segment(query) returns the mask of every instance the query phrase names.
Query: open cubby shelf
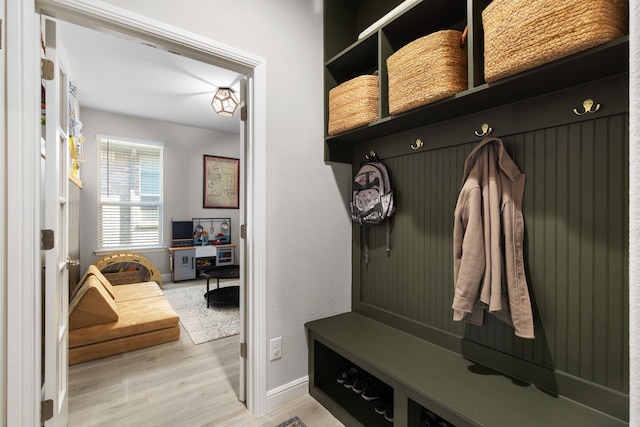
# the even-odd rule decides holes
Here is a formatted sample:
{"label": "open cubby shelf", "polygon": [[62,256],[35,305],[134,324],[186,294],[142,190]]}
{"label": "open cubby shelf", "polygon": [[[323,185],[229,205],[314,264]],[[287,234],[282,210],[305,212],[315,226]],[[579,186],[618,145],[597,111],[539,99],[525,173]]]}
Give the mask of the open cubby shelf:
{"label": "open cubby shelf", "polygon": [[[379,99],[380,119],[365,126],[336,135],[325,135],[325,160],[339,162],[351,163],[351,148],[354,144],[462,116],[474,112],[504,105],[626,72],[629,64],[629,38],[625,36],[602,45],[491,83],[484,82],[483,37],[481,22],[481,12],[491,1],[424,0],[364,39],[357,40],[358,32],[364,29],[357,18],[348,34],[338,41],[336,36],[325,36],[325,55],[329,55],[325,63],[325,105],[328,105],[328,92],[335,86],[359,75],[372,73],[378,71],[380,76]],[[463,30],[467,25],[469,29],[468,48],[469,89],[444,99],[392,117],[388,112],[386,58],[408,43],[424,35],[443,29]],[[377,3],[373,1],[352,2],[341,0],[330,0],[325,12],[364,14],[368,3]],[[325,31],[329,28],[330,16],[325,16]],[[390,9],[395,5],[390,1],[386,6]],[[379,14],[383,14],[388,10],[379,10]],[[325,125],[329,114],[325,113]],[[336,32],[332,26],[330,32]]]}
{"label": "open cubby shelf", "polygon": [[375,411],[377,400],[367,401],[350,389],[337,382],[338,373],[354,368],[358,370],[359,375],[375,379],[382,388],[381,399],[385,398],[392,403],[393,395],[392,388],[357,364],[342,356],[321,343],[317,342],[314,347],[314,360],[321,361],[317,366],[314,377],[315,378],[314,387],[325,399],[336,402],[362,424],[369,426],[388,426],[389,422],[380,414]]}

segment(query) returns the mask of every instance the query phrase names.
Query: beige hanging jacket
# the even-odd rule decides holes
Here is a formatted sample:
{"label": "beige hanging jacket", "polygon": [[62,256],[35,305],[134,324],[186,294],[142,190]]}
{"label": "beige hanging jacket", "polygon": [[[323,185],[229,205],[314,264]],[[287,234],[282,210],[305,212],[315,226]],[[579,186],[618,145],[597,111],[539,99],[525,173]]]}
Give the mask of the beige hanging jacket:
{"label": "beige hanging jacket", "polygon": [[523,255],[524,223],[522,212],[522,201],[524,192],[525,176],[505,151],[502,141],[496,138],[485,138],[473,150],[465,161],[463,183],[454,214],[454,276],[455,290],[453,302],[454,321],[466,321],[481,327],[485,310],[513,327],[516,335],[523,338],[534,339],[533,315],[525,273]]}

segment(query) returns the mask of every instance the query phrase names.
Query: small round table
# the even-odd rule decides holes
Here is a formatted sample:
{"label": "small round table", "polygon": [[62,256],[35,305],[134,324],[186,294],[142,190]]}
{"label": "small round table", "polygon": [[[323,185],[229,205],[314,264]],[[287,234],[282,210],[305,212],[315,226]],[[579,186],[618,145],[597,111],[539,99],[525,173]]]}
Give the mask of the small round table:
{"label": "small round table", "polygon": [[[239,278],[240,268],[238,265],[229,265],[231,266],[212,267],[201,272],[201,276],[207,279],[206,288],[207,286],[207,291],[204,296],[207,300],[207,307],[209,308],[210,304],[231,305],[239,305],[239,286],[229,286],[221,288],[219,285],[220,279],[234,279]],[[210,290],[210,281],[213,277],[217,280],[217,284],[216,289]]]}

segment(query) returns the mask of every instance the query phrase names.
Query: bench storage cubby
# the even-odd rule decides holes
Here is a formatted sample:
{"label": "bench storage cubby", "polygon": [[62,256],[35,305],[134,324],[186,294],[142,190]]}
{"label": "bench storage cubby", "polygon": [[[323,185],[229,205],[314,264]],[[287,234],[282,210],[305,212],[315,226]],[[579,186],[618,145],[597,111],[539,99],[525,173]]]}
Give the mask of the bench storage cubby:
{"label": "bench storage cubby", "polygon": [[[317,341],[314,346],[314,360],[320,361],[314,374],[316,388],[318,393],[325,397],[326,401],[338,402],[340,406],[362,425],[371,426],[388,426],[389,422],[385,419],[383,414],[376,412],[376,405],[380,399],[385,399],[385,404],[393,404],[393,389],[362,367]],[[347,371],[352,368],[356,369],[361,376],[366,377],[376,378],[381,388],[381,398],[367,401],[353,391],[337,381],[340,372]]]}
{"label": "bench storage cubby", "polygon": [[346,365],[358,366],[375,376],[393,389],[394,409],[394,426],[418,427],[427,409],[451,425],[458,427],[481,426],[501,427],[578,426],[606,427],[625,426],[625,422],[571,400],[548,392],[533,385],[472,362],[457,354],[429,342],[357,313],[347,313],[340,315],[306,323],[309,343],[310,394],[327,408],[346,426],[387,426],[391,424],[377,414],[355,394],[335,382],[336,372]]}

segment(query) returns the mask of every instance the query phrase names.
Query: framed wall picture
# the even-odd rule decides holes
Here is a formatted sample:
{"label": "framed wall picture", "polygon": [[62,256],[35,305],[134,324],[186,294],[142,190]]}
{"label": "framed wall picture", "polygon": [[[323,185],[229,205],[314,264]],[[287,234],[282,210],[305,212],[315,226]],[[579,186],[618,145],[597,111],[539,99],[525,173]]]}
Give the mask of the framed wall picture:
{"label": "framed wall picture", "polygon": [[215,156],[211,155],[204,155],[204,165],[203,208],[222,208],[239,209],[239,159]]}

